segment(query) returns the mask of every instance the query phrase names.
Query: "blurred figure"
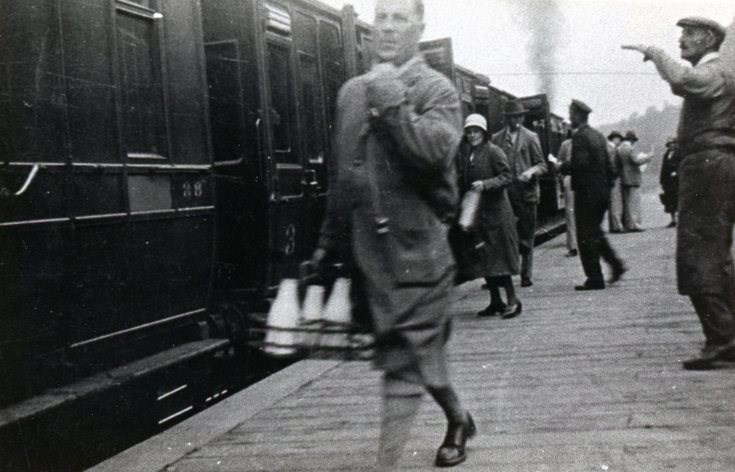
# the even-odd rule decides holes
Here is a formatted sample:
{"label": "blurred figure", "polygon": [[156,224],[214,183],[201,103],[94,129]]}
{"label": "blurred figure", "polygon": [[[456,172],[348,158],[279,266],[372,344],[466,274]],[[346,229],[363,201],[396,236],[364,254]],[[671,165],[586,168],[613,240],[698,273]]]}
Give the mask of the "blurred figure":
{"label": "blurred figure", "polygon": [[613,131],[608,136],[608,153],[613,171],[610,203],[608,211],[608,228],[610,233],[621,233],[624,231],[623,218],[623,199],[620,175],[621,169],[621,165],[617,150],[623,140],[623,135],[617,131]]}
{"label": "blurred figure", "polygon": [[[576,220],[574,208],[574,193],[571,187],[571,175],[564,175],[562,183],[563,187],[565,207],[564,209],[566,229],[566,237],[567,257],[576,257],[578,254],[578,250],[576,234]],[[572,147],[572,140],[570,131],[570,137],[562,142],[559,149],[558,158],[556,165],[557,170],[571,161]]]}
{"label": "blurred figure", "polygon": [[640,232],[644,231],[642,224],[641,202],[642,166],[651,161],[652,155],[637,152],[635,145],[638,139],[634,131],[627,131],[621,143],[617,149],[617,154],[620,165],[620,180],[622,189],[623,201],[623,221],[625,226],[625,230],[629,232]]}
{"label": "blurred figure", "polygon": [[575,287],[577,291],[605,289],[605,282],[600,264],[601,257],[610,265],[612,272],[610,283],[616,283],[627,270],[607,240],[602,229],[602,223],[609,204],[610,196],[610,177],[612,172],[607,149],[607,142],[603,134],[589,126],[588,121],[591,108],[579,100],[573,100],[569,108],[570,122],[576,130],[573,137],[572,158],[568,165],[562,165],[562,172],[572,174],[572,187],[575,193],[575,212],[577,220],[577,231],[580,256],[586,279],[584,283]]}
{"label": "blurred figure", "polygon": [[508,195],[515,214],[517,218],[517,229],[520,246],[519,250],[521,257],[521,287],[532,287],[533,250],[536,229],[537,211],[540,194],[538,178],[547,172],[547,165],[544,159],[538,135],[522,126],[527,111],[519,100],[506,102],[504,110],[506,125],[504,129],[492,136],[492,143],[501,148],[507,157],[513,178],[512,182],[508,189]]}
{"label": "blurred figure", "polygon": [[[677,138],[679,149],[679,219],[677,227],[677,271],[679,293],[689,296],[701,322],[706,342],[699,356],[682,362],[685,369],[701,370],[713,368],[717,361],[730,359],[735,352],[735,267],[732,254],[733,227],[735,222],[735,114],[735,20],[727,30],[713,20],[699,17],[686,17],[676,23],[683,29],[679,41],[681,58],[691,63],[692,67],[683,65],[659,48],[642,45],[622,46],[642,53],[645,60],[651,60],[662,78],[669,83],[674,94],[684,98]],[[722,55],[718,52],[723,44]]]}
{"label": "blurred figure", "polygon": [[663,156],[660,174],[660,182],[662,193],[660,196],[661,201],[664,206],[664,211],[672,216],[668,227],[675,227],[677,224],[678,194],[679,179],[678,176],[678,146],[675,138],[668,138],[666,145],[666,149]]}
{"label": "blurred figure", "polygon": [[[505,189],[512,182],[512,175],[505,155],[500,148],[489,142],[486,119],[478,114],[472,114],[465,120],[465,136],[460,147],[458,158],[459,186],[461,196],[470,191],[481,191],[481,202],[475,225],[470,229],[484,244],[470,266],[463,269],[468,279],[485,278],[490,294],[490,305],[477,315],[482,316],[500,315],[504,318],[511,318],[520,314],[522,310],[521,302],[517,297],[513,286],[512,275],[519,274],[518,240],[515,227],[515,217]],[[500,287],[505,288],[507,304],[502,301],[500,294]]]}
{"label": "blurred figure", "polygon": [[450,382],[445,347],[450,331],[450,319],[447,314],[449,294],[454,282],[454,261],[447,239],[448,227],[458,205],[457,178],[454,158],[462,135],[461,106],[455,87],[446,77],[429,67],[419,53],[418,42],[424,30],[424,8],[421,0],[378,0],[375,7],[374,46],[377,61],[367,74],[351,79],[342,88],[338,97],[334,161],[331,190],[318,248],[311,259],[317,266],[340,239],[349,239],[357,272],[358,290],[364,292],[375,330],[375,364],[383,373],[383,407],[377,464],[380,470],[396,469],[420,406],[423,392],[427,390],[442,409],[448,422],[446,437],[437,452],[435,461],[438,466],[452,466],[466,460],[465,443],[475,432],[474,422],[462,405]]}

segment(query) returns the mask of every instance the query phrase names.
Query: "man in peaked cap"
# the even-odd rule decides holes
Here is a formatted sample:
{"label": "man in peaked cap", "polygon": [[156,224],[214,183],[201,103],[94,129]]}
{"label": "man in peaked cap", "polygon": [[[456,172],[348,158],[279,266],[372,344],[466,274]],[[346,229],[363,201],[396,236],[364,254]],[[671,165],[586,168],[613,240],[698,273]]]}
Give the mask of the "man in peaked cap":
{"label": "man in peaked cap", "polygon": [[611,177],[612,173],[606,139],[600,132],[590,127],[588,123],[588,117],[592,110],[589,106],[578,100],[572,100],[569,111],[571,124],[576,130],[572,139],[572,154],[570,162],[561,166],[562,173],[570,173],[572,178],[572,188],[575,193],[575,207],[579,252],[586,278],[584,283],[575,287],[576,290],[600,290],[606,287],[600,263],[601,257],[611,266],[610,284],[618,281],[627,269],[608,242],[602,230],[602,221],[609,205]]}
{"label": "man in peaked cap", "polygon": [[534,240],[536,228],[537,210],[540,194],[538,178],[548,171],[538,135],[523,126],[524,118],[527,111],[519,100],[513,100],[506,103],[504,110],[506,125],[504,129],[492,136],[492,142],[501,148],[506,155],[513,175],[513,181],[507,188],[510,201],[517,219],[517,229],[519,240],[519,251],[521,255],[521,287],[528,287],[532,285],[532,273]]}
{"label": "man in peaked cap", "polygon": [[623,204],[622,189],[619,176],[620,172],[620,162],[618,157],[617,150],[623,139],[623,135],[618,131],[612,131],[608,136],[608,154],[613,172],[611,186],[611,194],[608,212],[608,224],[609,232],[614,233],[622,233],[624,229],[623,222]]}
{"label": "man in peaked cap", "polygon": [[[689,296],[699,318],[707,341],[699,356],[682,362],[685,369],[701,370],[715,367],[718,361],[731,359],[735,351],[735,266],[732,255],[732,236],[735,223],[735,111],[735,49],[730,36],[735,35],[735,22],[726,30],[714,20],[688,16],[677,23],[682,29],[680,40],[681,58],[691,63],[693,67],[683,66],[659,48],[643,45],[629,45],[622,48],[638,51],[654,63],[660,76],[669,83],[674,94],[684,98],[678,130],[679,154],[679,222],[677,228],[677,272],[679,293]],[[724,41],[728,45],[719,52]]]}

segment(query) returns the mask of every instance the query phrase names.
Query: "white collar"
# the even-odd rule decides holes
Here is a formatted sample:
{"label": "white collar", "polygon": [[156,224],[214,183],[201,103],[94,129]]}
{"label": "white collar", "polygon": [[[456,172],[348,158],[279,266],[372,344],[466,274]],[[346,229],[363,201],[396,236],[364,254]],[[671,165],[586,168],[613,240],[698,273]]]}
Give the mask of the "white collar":
{"label": "white collar", "polygon": [[720,57],[719,52],[710,52],[701,58],[697,65],[701,65],[712,61],[719,58]]}

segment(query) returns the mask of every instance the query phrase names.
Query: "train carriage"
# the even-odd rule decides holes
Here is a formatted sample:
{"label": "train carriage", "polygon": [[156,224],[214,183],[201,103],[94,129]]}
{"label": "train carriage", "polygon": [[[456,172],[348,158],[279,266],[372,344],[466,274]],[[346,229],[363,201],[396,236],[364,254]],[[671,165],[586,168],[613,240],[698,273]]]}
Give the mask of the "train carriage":
{"label": "train carriage", "polygon": [[0,3],[0,181],[0,270],[2,329],[0,333],[0,356],[4,374],[0,395],[3,402],[47,385],[69,381],[64,365],[74,362],[77,372],[101,367],[102,356],[89,356],[125,342],[138,356],[162,348],[153,342],[134,342],[158,332],[171,339],[178,329],[195,326],[207,309],[214,236],[214,192],[212,186],[209,135],[198,0],[83,1],[13,0]]}

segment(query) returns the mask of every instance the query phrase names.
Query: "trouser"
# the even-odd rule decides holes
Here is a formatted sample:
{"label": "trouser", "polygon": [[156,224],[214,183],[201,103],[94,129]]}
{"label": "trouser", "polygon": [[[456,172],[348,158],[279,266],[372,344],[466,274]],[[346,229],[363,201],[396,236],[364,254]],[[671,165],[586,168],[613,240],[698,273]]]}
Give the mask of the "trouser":
{"label": "trouser", "polygon": [[725,294],[702,294],[689,296],[700,320],[705,337],[707,346],[721,346],[735,340],[735,304],[733,304],[733,296],[729,296]]}
{"label": "trouser", "polygon": [[587,280],[591,283],[604,285],[604,279],[600,263],[600,256],[612,267],[618,269],[622,267],[622,263],[609,243],[602,229],[602,223],[609,203],[608,194],[598,189],[575,192],[575,209],[577,221],[577,231],[580,257]]}
{"label": "trouser", "polygon": [[623,218],[626,230],[633,230],[642,229],[641,200],[641,194],[640,187],[630,186],[623,185],[623,198],[624,214]]}
{"label": "trouser", "polygon": [[576,225],[576,221],[574,209],[574,193],[571,187],[571,176],[565,176],[563,182],[564,190],[565,212],[565,221],[567,230],[566,233],[566,246],[569,251],[577,250]]}
{"label": "trouser", "polygon": [[624,228],[623,223],[623,200],[621,182],[619,178],[615,179],[615,183],[611,191],[611,195],[608,216],[608,229],[612,232],[622,232]]}
{"label": "trouser", "polygon": [[688,155],[682,159],[679,168],[679,224],[677,228],[677,277],[679,293],[689,296],[700,320],[708,345],[719,345],[735,340],[735,265],[732,254],[733,230],[735,223],[735,152],[729,153],[716,150],[711,150]]}
{"label": "trouser", "polygon": [[521,258],[521,277],[524,279],[532,279],[533,265],[533,252],[537,218],[537,203],[525,201],[522,194],[509,193],[512,208],[517,220],[517,230],[519,241],[519,251]]}

